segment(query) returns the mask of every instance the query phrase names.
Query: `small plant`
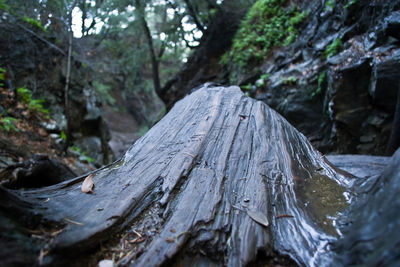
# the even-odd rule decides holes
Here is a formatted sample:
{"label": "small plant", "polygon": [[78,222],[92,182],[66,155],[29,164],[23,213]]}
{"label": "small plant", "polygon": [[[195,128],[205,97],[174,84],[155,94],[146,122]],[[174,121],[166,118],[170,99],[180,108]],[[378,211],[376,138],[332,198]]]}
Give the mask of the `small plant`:
{"label": "small plant", "polygon": [[286,85],[294,85],[296,83],[297,79],[298,78],[294,76],[291,76],[287,77],[282,77],[280,78],[283,84]]}
{"label": "small plant", "polygon": [[0,86],[4,86],[5,85],[1,82],[5,80],[5,74],[6,70],[0,67]]}
{"label": "small plant", "polygon": [[330,45],[328,45],[324,52],[325,59],[333,56],[339,53],[339,52],[342,47],[342,42],[340,38],[336,38]]}
{"label": "small plant", "polygon": [[85,152],[82,151],[79,147],[74,145],[75,146],[71,146],[71,150],[77,153],[82,160],[87,162],[89,163],[93,163],[95,160],[89,156],[87,156]]}
{"label": "small plant", "polygon": [[327,11],[329,9],[334,9],[336,4],[336,1],[334,0],[329,0],[325,2],[325,6],[324,11]]}
{"label": "small plant", "polygon": [[61,139],[64,141],[66,141],[67,137],[65,132],[62,130],[60,134]]}
{"label": "small plant", "polygon": [[240,86],[243,90],[250,91],[252,88],[252,84],[248,83],[250,84]]}
{"label": "small plant", "polygon": [[28,89],[25,87],[21,87],[17,89],[17,95],[20,100],[25,103],[29,103],[32,99],[32,92]]}
{"label": "small plant", "polygon": [[49,113],[49,110],[44,108],[42,104],[45,102],[45,99],[41,98],[39,99],[32,99],[28,104],[28,110],[32,112],[36,112],[45,114],[46,115],[50,114]]}
{"label": "small plant", "polygon": [[326,71],[322,71],[318,77],[318,85],[316,90],[315,91],[311,93],[310,97],[312,98],[316,95],[321,94],[323,89],[322,87],[326,77]]}
{"label": "small plant", "polygon": [[46,32],[46,30],[39,20],[34,19],[27,16],[25,16],[21,19],[24,21],[40,29],[44,32]]}
{"label": "small plant", "polygon": [[271,75],[272,74],[267,73],[266,74],[262,74],[260,77],[261,79],[265,81],[268,80]]}
{"label": "small plant", "polygon": [[0,121],[0,129],[4,129],[8,132],[10,132],[10,130],[13,130],[17,132],[19,131],[15,124],[18,120],[16,118],[7,116],[8,117],[1,118]]}
{"label": "small plant", "polygon": [[49,112],[49,110],[44,108],[42,103],[46,102],[44,98],[34,99],[33,100],[32,93],[28,88],[22,87],[17,89],[17,94],[19,99],[24,103],[28,104],[28,110],[31,112],[35,112],[43,114],[47,116],[48,116]]}

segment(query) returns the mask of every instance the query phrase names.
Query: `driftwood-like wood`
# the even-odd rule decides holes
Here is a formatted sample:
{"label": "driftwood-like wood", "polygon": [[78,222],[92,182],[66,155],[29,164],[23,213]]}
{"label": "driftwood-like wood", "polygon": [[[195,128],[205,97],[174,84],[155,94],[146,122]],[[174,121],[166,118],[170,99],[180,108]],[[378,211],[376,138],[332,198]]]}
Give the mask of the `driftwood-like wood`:
{"label": "driftwood-like wood", "polygon": [[[115,234],[124,231],[146,232],[146,241],[121,263],[136,266],[157,266],[168,263],[187,263],[208,266],[213,265],[242,266],[252,263],[265,263],[268,258],[275,257],[275,262],[312,266],[329,265],[334,258],[329,246],[339,237],[336,224],[338,213],[346,208],[352,196],[349,192],[355,179],[348,174],[333,167],[307,140],[283,118],[263,103],[247,97],[236,87],[210,87],[204,86],[177,103],[171,111],[143,137],[136,142],[122,159],[111,165],[93,172],[94,189],[92,193],[83,193],[81,187],[86,175],[52,186],[28,191],[13,191],[2,189],[0,202],[1,216],[31,223],[31,228],[43,222],[54,227],[51,242],[36,245],[35,262],[40,249],[48,254],[42,258],[44,263],[57,263],[66,258],[89,250],[108,240],[115,238]],[[33,247],[27,247],[25,251],[31,251]],[[279,261],[285,257],[292,260]],[[22,229],[18,234],[24,236]]]}

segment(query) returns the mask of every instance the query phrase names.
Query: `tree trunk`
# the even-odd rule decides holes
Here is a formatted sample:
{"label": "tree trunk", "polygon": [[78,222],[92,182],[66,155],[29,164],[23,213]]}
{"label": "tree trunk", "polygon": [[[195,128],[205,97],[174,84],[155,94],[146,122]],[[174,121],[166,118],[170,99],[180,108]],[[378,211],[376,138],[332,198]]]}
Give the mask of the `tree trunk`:
{"label": "tree trunk", "polygon": [[159,62],[154,48],[152,36],[145,17],[145,10],[142,6],[140,2],[140,0],[135,0],[137,11],[138,9],[137,13],[140,17],[140,20],[146,37],[149,49],[150,57],[151,57],[152,69],[153,81],[155,92],[160,96],[161,89],[159,73]]}
{"label": "tree trunk", "polygon": [[[143,137],[132,146],[121,160],[84,176],[42,189],[11,191],[0,187],[0,219],[3,223],[0,244],[9,257],[7,263],[21,261],[21,255],[28,257],[25,263],[40,261],[46,264],[59,264],[76,261],[77,255],[113,241],[122,242],[123,249],[114,257],[118,264],[136,266],[198,266],[236,266],[272,264],[310,266],[329,266],[340,252],[331,251],[331,244],[337,242],[339,212],[343,211],[355,197],[352,193],[352,185],[356,180],[349,174],[332,166],[326,158],[312,147],[307,139],[278,114],[263,103],[247,97],[236,87],[203,87],[176,104],[172,110]],[[83,193],[81,187],[84,180],[86,186],[92,180],[95,186],[92,193]],[[396,234],[387,242],[394,245],[400,238]],[[377,253],[385,257],[385,249],[380,247]],[[24,223],[24,227],[15,227],[17,222]],[[375,231],[366,225],[367,233]],[[32,233],[43,238],[35,240]],[[385,210],[392,210],[389,202]],[[391,175],[399,176],[400,171]]]}
{"label": "tree trunk", "polygon": [[207,28],[204,32],[199,44],[189,58],[187,62],[176,76],[169,80],[162,88],[159,95],[166,105],[168,111],[172,107],[174,103],[184,97],[193,88],[197,87],[206,82],[226,83],[226,77],[223,77],[225,72],[224,67],[219,62],[221,57],[230,47],[234,36],[239,26],[240,22],[245,15],[246,9],[240,1],[224,1],[220,9],[218,8],[217,13],[211,19],[210,23],[208,23]]}

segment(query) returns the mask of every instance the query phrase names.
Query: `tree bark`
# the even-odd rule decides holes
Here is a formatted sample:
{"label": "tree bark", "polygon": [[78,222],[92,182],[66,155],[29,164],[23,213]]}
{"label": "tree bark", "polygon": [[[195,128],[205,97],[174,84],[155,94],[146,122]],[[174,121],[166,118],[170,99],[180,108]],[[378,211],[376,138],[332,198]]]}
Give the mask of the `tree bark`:
{"label": "tree bark", "polygon": [[[68,36],[68,47],[67,62],[66,79],[64,91],[64,104],[65,114],[67,122],[66,137],[64,148],[65,152],[67,150],[70,144],[71,140],[71,121],[70,114],[69,93],[69,88],[70,80],[71,68],[72,46],[72,40],[73,36],[72,27],[72,17],[70,17],[70,22]],[[72,16],[72,10],[71,8],[71,12],[70,16]]]}
{"label": "tree bark", "polygon": [[[11,191],[0,187],[0,219],[6,223],[0,237],[0,246],[18,262],[20,255],[31,256],[27,261],[37,262],[37,255],[46,264],[58,264],[77,261],[77,255],[113,241],[118,233],[124,248],[114,257],[118,264],[134,266],[180,266],[201,264],[205,266],[235,266],[277,264],[288,266],[333,266],[336,256],[344,251],[332,252],[331,247],[339,238],[338,231],[340,214],[356,197],[352,192],[356,178],[332,166],[324,156],[314,149],[307,139],[278,114],[263,103],[247,97],[236,87],[215,87],[203,86],[176,104],[172,110],[143,137],[136,142],[119,161],[91,173],[54,186],[31,190]],[[95,184],[91,194],[82,193],[81,186],[88,176]],[[29,233],[37,233],[38,229],[42,230],[39,244]],[[376,248],[378,256],[385,257],[385,246]],[[393,235],[387,243],[393,246],[400,238]],[[364,232],[373,233],[374,229],[365,224]],[[23,228],[15,228],[16,221],[25,224]],[[393,193],[400,194],[398,186],[392,188]],[[390,174],[398,180],[400,171]],[[391,203],[387,203],[386,211],[392,210]],[[7,234],[11,230],[15,233],[11,238]],[[396,160],[400,163],[400,151]]]}

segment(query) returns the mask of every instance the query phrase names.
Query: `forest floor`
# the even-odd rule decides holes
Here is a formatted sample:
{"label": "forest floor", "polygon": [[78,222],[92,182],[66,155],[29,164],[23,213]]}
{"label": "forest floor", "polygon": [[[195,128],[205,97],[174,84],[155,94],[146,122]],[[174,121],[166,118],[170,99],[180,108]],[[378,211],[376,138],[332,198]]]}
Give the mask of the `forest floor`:
{"label": "forest floor", "polygon": [[58,140],[52,137],[51,133],[48,129],[55,125],[55,121],[50,118],[46,114],[33,109],[29,107],[29,103],[25,103],[17,100],[16,95],[8,89],[0,87],[0,172],[8,166],[24,162],[36,154],[45,155],[52,159],[57,160],[70,168],[74,173],[78,174],[87,172],[93,170],[93,166],[88,162],[79,160],[79,155],[73,152],[65,153],[63,149],[62,139],[58,138]]}

